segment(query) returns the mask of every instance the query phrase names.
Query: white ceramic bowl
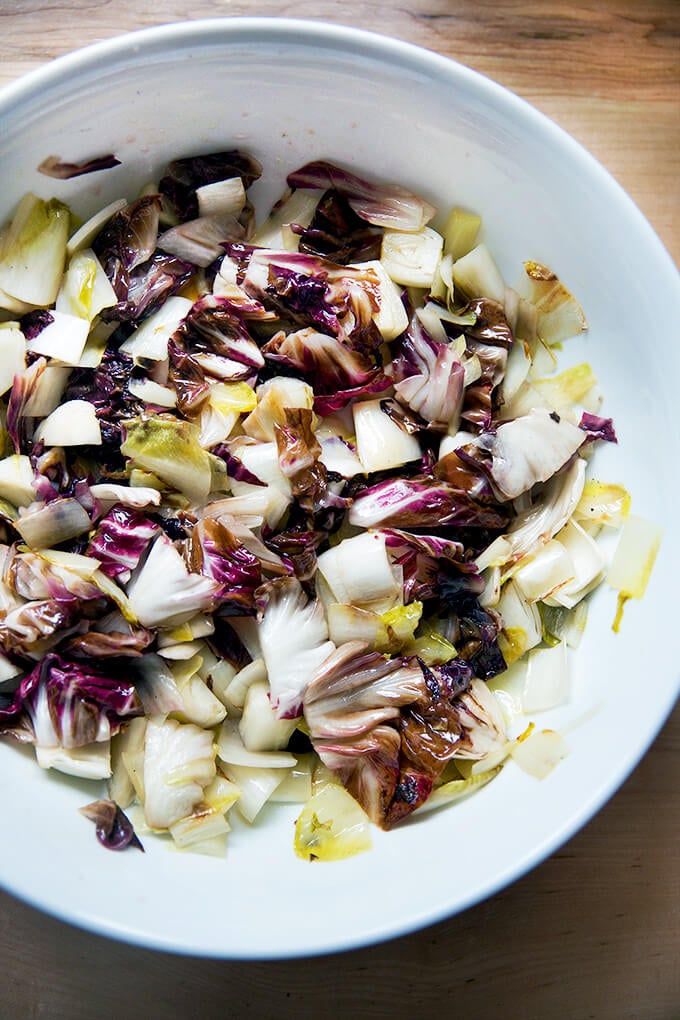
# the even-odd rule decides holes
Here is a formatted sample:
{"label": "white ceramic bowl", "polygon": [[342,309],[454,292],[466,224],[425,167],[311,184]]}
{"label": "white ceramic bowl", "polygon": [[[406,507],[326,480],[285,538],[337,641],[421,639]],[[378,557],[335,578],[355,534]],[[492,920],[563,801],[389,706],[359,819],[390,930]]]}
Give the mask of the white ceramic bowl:
{"label": "white ceramic bowl", "polygon": [[[666,718],[678,691],[676,572],[680,564],[677,466],[680,447],[676,409],[680,346],[671,335],[680,321],[680,281],[674,266],[648,224],[615,182],[585,151],[544,117],[496,84],[439,56],[387,38],[317,23],[232,19],[151,29],[76,52],[27,76],[0,94],[0,218],[4,220],[25,190],[62,196],[84,215],[137,188],[172,157],[236,146],[255,153],[266,170],[254,193],[261,211],[281,191],[286,172],[315,157],[325,157],[423,193],[442,208],[460,203],[483,213],[487,240],[510,284],[517,278],[523,258],[549,264],[581,300],[591,326],[588,335],[567,345],[564,363],[589,359],[605,391],[607,414],[614,417],[620,445],[597,451],[598,474],[630,488],[634,510],[665,525],[663,547],[645,599],[627,606],[620,635],[612,634],[615,593],[597,592],[583,645],[573,658],[571,703],[544,720],[566,731],[571,754],[540,783],[510,765],[493,784],[465,802],[385,834],[376,833],[372,852],[335,865],[309,865],[295,858],[292,845],[293,808],[272,808],[254,829],[233,831],[226,861],[179,854],[148,840],[147,854],[104,852],[77,808],[92,797],[85,784],[37,769],[31,752],[0,742],[1,881],[6,888],[47,912],[107,935],[162,949],[223,957],[283,957],[339,950],[404,933],[463,909],[492,894],[549,855],[597,811],[639,760]],[[112,151],[123,161],[118,169],[66,182],[51,181],[34,170],[47,154],[74,161]]]}

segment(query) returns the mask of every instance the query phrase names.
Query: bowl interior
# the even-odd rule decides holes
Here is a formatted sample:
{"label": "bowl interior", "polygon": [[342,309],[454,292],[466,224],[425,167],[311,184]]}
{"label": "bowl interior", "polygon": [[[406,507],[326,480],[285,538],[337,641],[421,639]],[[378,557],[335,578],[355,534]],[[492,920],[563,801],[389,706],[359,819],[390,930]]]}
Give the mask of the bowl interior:
{"label": "bowl interior", "polygon": [[[298,22],[230,19],[150,30],[79,52],[35,73],[0,95],[2,131],[0,219],[5,219],[25,190],[62,197],[84,217],[117,197],[132,197],[172,157],[232,147],[253,152],[265,170],[252,192],[261,216],[283,188],[286,173],[312,158],[327,158],[422,193],[443,211],[458,203],[483,215],[485,237],[510,286],[519,278],[522,260],[533,258],[553,268],[584,305],[590,332],[565,346],[561,365],[590,361],[605,393],[605,413],[614,417],[620,444],[597,451],[597,476],[627,485],[636,511],[665,525],[664,543],[645,600],[627,606],[620,634],[612,633],[616,594],[604,588],[595,596],[583,645],[571,660],[572,697],[568,705],[538,720],[566,732],[570,756],[540,783],[510,766],[478,796],[374,838],[373,852],[339,864],[310,866],[293,857],[294,808],[272,807],[255,828],[235,826],[226,861],[174,853],[150,840],[146,854],[104,854],[76,809],[93,798],[91,785],[37,770],[32,753],[0,742],[0,804],[5,832],[0,882],[41,908],[100,932],[164,949],[230,957],[281,957],[346,948],[411,930],[474,903],[524,872],[576,831],[618,786],[656,735],[677,694],[678,667],[669,637],[674,627],[674,567],[680,560],[674,517],[679,485],[672,468],[679,451],[678,417],[672,413],[679,346],[667,342],[680,317],[680,286],[674,266],[642,216],[602,168],[554,125],[506,91],[462,67],[405,44],[347,29]],[[109,151],[123,162],[116,169],[60,183],[34,170],[48,154],[74,162]],[[438,880],[424,880],[435,866]]]}

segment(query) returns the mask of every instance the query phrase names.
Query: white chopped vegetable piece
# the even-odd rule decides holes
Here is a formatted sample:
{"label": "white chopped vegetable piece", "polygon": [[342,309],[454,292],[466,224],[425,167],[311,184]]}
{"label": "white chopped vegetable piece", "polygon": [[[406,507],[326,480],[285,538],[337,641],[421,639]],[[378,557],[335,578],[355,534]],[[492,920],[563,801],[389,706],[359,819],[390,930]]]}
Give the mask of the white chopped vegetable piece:
{"label": "white chopped vegetable piece", "polygon": [[420,445],[415,435],[411,435],[401,428],[382,410],[380,399],[362,401],[354,405],[353,410],[356,439],[357,454],[365,472],[370,472],[399,467],[407,463],[418,460],[422,456]]}
{"label": "white chopped vegetable piece", "polygon": [[236,807],[238,812],[247,822],[252,823],[269,800],[274,792],[283,782],[287,774],[284,768],[259,768],[243,766],[232,764],[225,764],[223,770],[228,779],[238,787],[240,794]]}
{"label": "white chopped vegetable piece", "polygon": [[373,270],[378,279],[378,291],[379,309],[372,317],[374,322],[385,341],[395,340],[408,327],[408,317],[398,288],[381,260],[372,260],[366,262],[353,264],[353,268]]}
{"label": "white chopped vegetable piece", "polygon": [[0,288],[13,298],[32,305],[45,308],[53,304],[56,299],[64,268],[70,216],[68,207],[56,199],[45,201],[28,192],[22,199],[9,226],[2,239],[0,250]]}
{"label": "white chopped vegetable piece", "polygon": [[61,312],[84,319],[89,323],[104,309],[117,305],[118,298],[96,254],[90,248],[76,252],[71,258],[57,297],[55,307],[57,312]]}
{"label": "white chopped vegetable piece", "polygon": [[567,745],[562,736],[553,730],[546,729],[541,731],[533,731],[525,739],[518,741],[512,749],[511,756],[520,768],[524,771],[538,779],[544,779],[568,753]]}
{"label": "white chopped vegetable piece", "polygon": [[162,533],[155,541],[148,556],[141,569],[129,583],[127,592],[131,609],[142,625],[147,627],[174,626],[191,618],[196,612],[211,609],[214,605],[219,584],[210,578],[189,572],[180,554],[167,537]]}
{"label": "white chopped vegetable piece", "polygon": [[305,227],[309,227],[320,198],[319,190],[298,188],[285,201],[277,205],[269,216],[257,230],[251,243],[275,250],[279,250],[285,247],[282,231],[284,227],[292,223]]}
{"label": "white chopped vegetable piece", "polygon": [[176,295],[168,298],[161,307],[146,318],[121,345],[120,350],[132,358],[137,365],[147,361],[164,361],[168,355],[168,341],[180,325],[192,307],[192,303],[189,299]]}
{"label": "white chopped vegetable piece", "polygon": [[114,201],[97,212],[80,227],[69,239],[67,243],[67,253],[71,255],[83,248],[89,247],[108,221],[118,212],[125,208],[128,203],[125,197]]}
{"label": "white chopped vegetable piece", "polygon": [[25,369],[26,351],[26,344],[24,336],[16,323],[0,323],[0,396],[4,395],[12,386],[16,374],[21,372]]}
{"label": "white chopped vegetable piece", "polygon": [[181,819],[190,815],[203,798],[203,790],[215,777],[216,771],[212,732],[200,728],[192,724],[182,724],[169,718],[161,722],[156,718],[150,718],[147,724],[144,749],[144,764],[145,816],[148,825],[153,828],[164,829]]}
{"label": "white chopped vegetable piece", "polygon": [[90,491],[93,497],[106,507],[118,503],[137,508],[160,505],[161,500],[161,493],[156,489],[141,487],[135,487],[107,482],[101,482],[90,485]]}
{"label": "white chopped vegetable piece", "polygon": [[177,400],[177,396],[176,391],[172,388],[160,385],[150,379],[132,379],[128,385],[128,389],[131,395],[145,403],[167,408],[172,408],[176,406]]}
{"label": "white chopped vegetable piece", "polygon": [[540,616],[537,607],[530,602],[523,591],[514,578],[503,585],[497,608],[503,622],[502,642],[504,656],[508,664],[524,655],[526,651],[540,643],[542,634]]}
{"label": "white chopped vegetable piece", "polygon": [[529,261],[524,263],[525,273],[517,289],[536,307],[536,331],[544,343],[553,345],[577,335],[587,329],[587,323],[582,308],[570,292],[552,271],[539,263]]}
{"label": "white chopped vegetable piece", "polygon": [[177,847],[181,849],[195,849],[198,844],[226,835],[230,830],[230,826],[222,813],[199,806],[194,814],[182,818],[168,826],[169,831]]}
{"label": "white chopped vegetable piece", "polygon": [[543,545],[534,555],[525,558],[513,575],[514,580],[528,601],[537,602],[557,593],[575,581],[575,567],[564,545],[556,538]]}
{"label": "white chopped vegetable piece", "polygon": [[35,440],[44,442],[48,446],[62,446],[101,445],[102,441],[100,425],[93,404],[85,400],[72,400],[59,405],[36,429]]}
{"label": "white chopped vegetable piece", "polygon": [[75,777],[94,780],[108,779],[111,775],[110,744],[108,740],[73,748],[35,746],[36,759],[39,766],[44,769],[52,769]]}
{"label": "white chopped vegetable piece", "polygon": [[341,437],[332,435],[321,436],[318,430],[316,434],[320,442],[321,448],[319,459],[329,472],[334,472],[347,479],[351,478],[358,474],[363,473],[364,469],[357,455]]}
{"label": "white chopped vegetable piece", "polygon": [[494,483],[505,499],[514,499],[537,483],[550,479],[583,444],[585,436],[581,429],[564,419],[555,419],[545,408],[534,408],[528,414],[500,425],[488,444],[492,457],[491,475]]}
{"label": "white chopped vegetable piece", "polygon": [[571,563],[572,579],[561,586],[544,600],[549,604],[556,604],[572,608],[599,583],[604,574],[605,564],[603,555],[594,539],[576,522],[571,520],[558,534],[555,540],[563,546]]}
{"label": "white chopped vegetable piece", "polygon": [[297,719],[282,719],[278,718],[269,698],[269,685],[265,682],[250,684],[246,693],[242,717],[239,723],[239,731],[245,747],[250,751],[275,751],[285,748],[297,725]]}
{"label": "white chopped vegetable piece", "polygon": [[318,561],[318,571],[328,585],[337,603],[350,604],[382,612],[403,601],[403,582],[400,568],[393,565],[387,553],[385,535],[379,532],[364,532],[351,538],[345,539],[319,556]]}
{"label": "white chopped vegetable piece", "polygon": [[130,778],[128,770],[123,760],[124,753],[131,754],[143,754],[146,726],[146,717],[138,717],[130,720],[124,728],[111,738],[111,775],[108,786],[109,797],[124,811],[132,802],[136,792]]}
{"label": "white chopped vegetable piece", "polygon": [[227,700],[228,705],[233,705],[241,710],[244,705],[249,687],[253,684],[267,682],[267,673],[263,658],[258,657],[237,672],[233,672],[231,680],[225,688],[224,695]]}
{"label": "white chopped vegetable piece", "polygon": [[443,244],[443,237],[430,227],[424,227],[419,232],[408,232],[396,230],[385,230],[382,241],[380,261],[385,272],[397,284],[429,289],[432,285],[442,252]]}
{"label": "white chopped vegetable piece", "polygon": [[301,804],[306,802],[312,795],[312,774],[315,755],[311,752],[299,756],[296,764],[287,773],[281,784],[275,789],[270,798],[272,802],[281,803],[294,803]]}
{"label": "white chopped vegetable piece", "polygon": [[638,599],[643,598],[662,539],[662,528],[652,522],[638,515],[629,515],[624,524],[607,576],[607,583],[624,595]]}
{"label": "white chopped vegetable piece", "polygon": [[481,243],[453,263],[453,276],[454,284],[469,298],[485,297],[503,303],[505,298],[505,286],[501,273],[486,244]]}
{"label": "white chopped vegetable piece", "polygon": [[388,641],[388,633],[387,628],[381,616],[373,611],[362,609],[352,605],[337,603],[331,603],[326,610],[330,638],[337,647],[351,640],[364,640],[370,649],[387,645]]}
{"label": "white chopped vegetable piece", "polygon": [[295,716],[301,712],[302,693],[313,674],[327,656],[336,649],[328,639],[328,630],[322,604],[318,599],[308,599],[296,578],[281,578],[271,584],[268,600],[260,619],[259,638],[269,681],[272,702],[279,718]]}
{"label": "white chopped vegetable piece", "polygon": [[365,851],[371,848],[370,823],[368,817],[354,798],[342,787],[335,784],[327,784],[317,791],[305,805],[298,817],[295,828],[295,850],[297,855],[306,860],[341,860]]}
{"label": "white chopped vegetable piece", "polygon": [[69,378],[71,371],[70,367],[58,365],[46,365],[42,360],[42,370],[35,379],[34,384],[23,409],[23,416],[41,418],[50,414],[58,407]]}
{"label": "white chopped vegetable piece", "polygon": [[624,487],[616,484],[604,483],[594,479],[588,479],[585,484],[581,498],[574,511],[574,519],[583,522],[591,522],[619,529],[630,512],[631,496]]}
{"label": "white chopped vegetable piece", "polygon": [[0,460],[0,498],[6,499],[16,507],[26,507],[36,499],[36,492],[33,484],[34,480],[34,471],[28,456],[21,454],[14,454]]}
{"label": "white chopped vegetable piece", "polygon": [[223,721],[218,734],[217,745],[217,754],[221,761],[229,765],[241,766],[249,768],[262,768],[270,770],[288,769],[296,763],[295,755],[281,750],[249,750],[245,745],[239,729],[239,720],[228,718]]}
{"label": "white chopped vegetable piece", "polygon": [[78,365],[85,346],[89,330],[89,320],[63,311],[55,310],[49,313],[51,320],[35,337],[27,342],[27,350],[34,354],[39,354],[51,358],[65,365],[74,366]]}
{"label": "white chopped vegetable piece", "polygon": [[244,208],[246,201],[246,196],[242,179],[238,176],[204,185],[196,189],[196,197],[198,201],[199,213],[200,217],[220,215],[238,215]]}
{"label": "white chopped vegetable piece", "polygon": [[454,206],[447,218],[442,232],[444,237],[444,248],[446,253],[452,256],[454,260],[458,259],[469,252],[473,247],[481,225],[481,217]]}
{"label": "white chopped vegetable piece", "polygon": [[[182,722],[189,722],[206,729],[219,725],[224,719],[226,715],[226,708],[210,689],[197,672],[200,662],[200,657],[198,663],[194,662],[195,670],[192,675],[177,684],[182,707],[172,714]],[[167,656],[167,649],[159,650],[159,655]],[[173,675],[176,675],[173,663]]]}
{"label": "white chopped vegetable piece", "polygon": [[49,548],[89,531],[91,527],[90,516],[77,499],[68,497],[55,499],[47,503],[39,503],[20,515],[14,526],[27,544],[33,548]]}
{"label": "white chopped vegetable piece", "polygon": [[[0,684],[21,675],[24,671],[22,667],[15,664],[2,652],[0,652]],[[5,599],[0,594],[0,610],[3,610],[7,607],[3,604]]]}
{"label": "white chopped vegetable piece", "polygon": [[560,642],[553,647],[535,648],[529,653],[523,693],[523,705],[526,713],[545,711],[560,706],[568,700],[569,692],[567,649],[566,643]]}

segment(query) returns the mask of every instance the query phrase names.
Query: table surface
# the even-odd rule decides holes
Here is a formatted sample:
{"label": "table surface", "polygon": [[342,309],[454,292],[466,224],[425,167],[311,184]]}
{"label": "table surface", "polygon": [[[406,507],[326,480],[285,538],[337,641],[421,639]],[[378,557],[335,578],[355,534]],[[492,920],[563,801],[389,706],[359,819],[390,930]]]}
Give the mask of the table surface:
{"label": "table surface", "polygon": [[[680,709],[676,709],[638,769],[599,815],[555,855],[511,887],[473,909],[419,933],[364,950],[307,961],[239,964],[174,957],[122,945],[73,929],[0,893],[0,1020],[187,1017],[325,1017],[430,1017],[441,1011],[482,1018],[499,1014],[520,1020],[671,1020],[680,1016],[680,755]],[[532,103],[568,131],[604,164],[641,208],[676,261],[680,263],[680,8],[679,0],[601,0],[597,3],[508,0],[393,0],[366,5],[358,0],[262,0],[253,8],[247,0],[157,1],[152,5],[133,0],[5,0],[0,3],[0,86],[71,49],[134,29],[190,18],[245,15],[294,16],[349,24],[389,34],[450,56],[497,80]]]}

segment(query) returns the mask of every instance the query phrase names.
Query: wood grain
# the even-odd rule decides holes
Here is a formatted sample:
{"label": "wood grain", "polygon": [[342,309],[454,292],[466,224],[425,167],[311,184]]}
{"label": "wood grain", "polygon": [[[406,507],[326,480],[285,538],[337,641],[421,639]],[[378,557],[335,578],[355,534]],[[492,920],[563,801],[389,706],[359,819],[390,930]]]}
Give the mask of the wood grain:
{"label": "wood grain", "polygon": [[[240,964],[177,958],[110,942],[43,916],[0,893],[0,1020],[83,1020],[117,1018],[304,1018],[308,1017],[427,1018],[441,1015],[528,1020],[676,1020],[680,1015],[680,810],[680,713],[677,709],[641,765],[604,810],[557,854],[504,892],[459,916],[414,935],[360,951],[308,961]],[[609,169],[645,213],[678,264],[680,257],[680,4],[674,0],[605,0],[596,4],[519,0],[391,0],[366,7],[357,0],[261,0],[257,7],[241,0],[202,2],[119,0],[0,0],[0,86],[69,50],[126,31],[187,18],[245,15],[304,17],[359,26],[395,36],[450,56],[497,80],[538,107],[578,139]],[[421,878],[407,874],[400,896]],[[439,868],[464,866],[454,859]]]}

